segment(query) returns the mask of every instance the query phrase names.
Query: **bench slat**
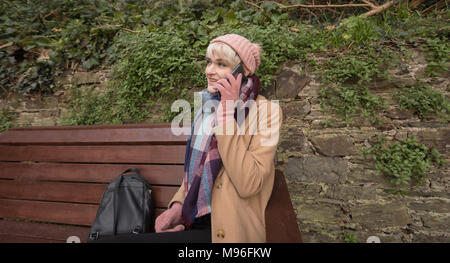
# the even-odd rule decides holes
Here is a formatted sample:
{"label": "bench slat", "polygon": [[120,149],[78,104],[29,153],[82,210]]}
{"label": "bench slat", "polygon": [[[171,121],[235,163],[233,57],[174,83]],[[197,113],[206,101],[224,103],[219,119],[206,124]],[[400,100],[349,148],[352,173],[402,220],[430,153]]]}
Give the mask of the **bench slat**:
{"label": "bench slat", "polygon": [[28,144],[113,144],[185,144],[188,136],[186,135],[175,136],[172,132],[170,126],[166,127],[160,127],[150,128],[149,127],[118,127],[109,129],[105,134],[105,127],[89,128],[84,127],[73,128],[69,130],[60,127],[41,129],[12,129],[0,134],[0,144],[20,144],[18,145]]}
{"label": "bench slat", "polygon": [[86,242],[90,227],[83,227],[64,225],[48,224],[24,222],[20,222],[0,220],[0,242],[62,242],[66,242],[67,238],[71,236],[76,236],[80,238],[81,242]]}
{"label": "bench slat", "polygon": [[49,239],[36,237],[22,236],[11,234],[0,234],[0,243],[60,243],[63,241],[59,240]]}
{"label": "bench slat", "polygon": [[109,183],[128,168],[135,167],[139,169],[143,177],[152,185],[169,185],[180,186],[183,178],[184,170],[184,165],[142,165],[98,164],[74,164],[52,163],[22,163],[0,162],[0,178],[7,179],[32,180],[43,180],[60,181],[83,182]]}
{"label": "bench slat", "polygon": [[[0,182],[0,198],[11,199],[24,199],[44,201],[54,201],[71,202],[84,203],[99,204],[103,193],[108,185],[104,184],[69,183],[55,182],[25,182],[19,181],[5,180]],[[178,189],[178,187],[159,186],[152,186],[155,207],[160,207],[165,208]]]}
{"label": "bench slat", "polygon": [[185,145],[175,145],[161,146],[157,145],[147,146],[142,146],[137,146],[0,146],[0,161],[29,161],[52,162],[112,163],[165,163],[184,164]]}
{"label": "bench slat", "polygon": [[93,222],[97,213],[98,205],[88,204],[76,204],[70,203],[50,202],[19,200],[12,200],[0,199],[0,218],[13,218],[34,220],[38,221],[68,224],[90,226]]}
{"label": "bench slat", "polygon": [[69,130],[92,129],[105,129],[109,130],[113,129],[117,129],[140,128],[166,128],[172,125],[169,123],[140,123],[138,124],[111,124],[89,125],[67,126],[29,126],[17,127],[8,129],[9,131],[26,130],[63,130],[65,131]]}
{"label": "bench slat", "polygon": [[6,181],[0,181],[0,198],[11,199],[24,199],[46,201],[56,201],[71,202],[84,203],[99,204],[102,194],[106,188],[106,184],[93,184],[71,183],[49,182],[27,182],[4,180]]}
{"label": "bench slat", "polygon": [[[84,226],[90,226],[94,222],[98,207],[98,205],[88,204],[81,204],[37,201],[21,200],[14,200],[0,199],[0,218],[8,218],[25,219],[46,222],[69,224]],[[166,209],[156,208],[154,210],[156,217]]]}

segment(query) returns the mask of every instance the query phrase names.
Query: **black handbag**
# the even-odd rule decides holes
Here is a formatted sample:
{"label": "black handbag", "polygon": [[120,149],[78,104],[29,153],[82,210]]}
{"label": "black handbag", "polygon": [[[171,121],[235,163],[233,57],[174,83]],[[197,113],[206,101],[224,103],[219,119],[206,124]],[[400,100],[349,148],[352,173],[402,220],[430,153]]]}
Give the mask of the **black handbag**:
{"label": "black handbag", "polygon": [[[102,197],[100,205],[97,212],[95,220],[89,233],[88,242],[101,242],[102,237],[123,234],[136,234],[153,232],[154,220],[151,187],[146,180],[142,178],[137,168],[134,168],[126,170],[109,184]],[[133,172],[129,174],[126,173]]]}

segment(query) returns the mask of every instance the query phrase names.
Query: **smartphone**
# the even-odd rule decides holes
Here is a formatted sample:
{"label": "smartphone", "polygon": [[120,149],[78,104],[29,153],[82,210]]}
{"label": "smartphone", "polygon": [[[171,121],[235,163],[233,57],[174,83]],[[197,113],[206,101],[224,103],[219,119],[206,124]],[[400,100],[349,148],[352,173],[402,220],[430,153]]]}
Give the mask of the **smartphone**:
{"label": "smartphone", "polygon": [[236,79],[238,75],[240,72],[242,75],[243,81],[245,77],[245,75],[244,70],[242,64],[243,63],[239,63],[233,70],[231,74],[232,74]]}
{"label": "smartphone", "polygon": [[[233,70],[231,74],[232,74],[234,78],[238,78],[237,77],[239,74],[240,72],[242,75],[242,82],[244,82],[246,78],[245,75],[244,70],[242,64],[243,63],[239,63]],[[216,94],[219,96],[220,99],[221,95],[219,91],[218,90]],[[229,80],[227,78],[227,81],[231,84]]]}

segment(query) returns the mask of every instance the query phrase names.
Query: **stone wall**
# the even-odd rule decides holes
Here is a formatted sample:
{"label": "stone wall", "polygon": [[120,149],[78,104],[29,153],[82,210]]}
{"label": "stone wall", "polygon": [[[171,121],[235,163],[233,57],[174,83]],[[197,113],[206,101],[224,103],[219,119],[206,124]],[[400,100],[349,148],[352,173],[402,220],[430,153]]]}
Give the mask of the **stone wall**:
{"label": "stone wall", "polygon": [[[445,159],[449,160],[450,130],[449,125],[438,120],[420,120],[411,111],[400,110],[390,96],[398,85],[415,82],[417,77],[422,77],[425,66],[423,56],[416,54],[417,58],[402,71],[391,70],[393,77],[390,81],[382,80],[369,84],[372,92],[386,97],[390,109],[383,114],[383,125],[373,126],[366,122],[361,122],[354,126],[348,127],[338,124],[328,128],[323,127],[323,122],[333,117],[322,113],[318,96],[321,85],[315,76],[303,65],[292,62],[288,62],[281,66],[281,70],[276,80],[276,85],[264,93],[269,99],[278,99],[283,110],[284,119],[278,151],[278,161],[277,168],[284,171],[299,225],[305,242],[344,242],[344,236],[353,236],[357,242],[365,242],[369,236],[378,236],[382,242],[450,242],[450,175],[448,167],[440,170],[434,169],[426,176],[424,184],[410,189],[409,193],[406,197],[395,196],[388,192],[392,185],[389,180],[375,171],[373,163],[364,159],[360,153],[361,147],[369,145],[377,134],[383,134],[390,140],[402,140],[410,136],[416,136],[425,145],[436,148]],[[67,93],[70,86],[101,91],[107,76],[106,72],[67,72],[60,80],[59,88],[52,96],[44,97],[11,95],[1,100],[2,105],[7,104],[19,114],[14,123],[21,126],[31,125],[35,126],[60,125],[60,119],[67,109],[68,100]],[[435,88],[449,93],[449,82],[448,77],[426,78]]]}
{"label": "stone wall", "polygon": [[57,88],[52,95],[48,96],[32,95],[23,95],[15,93],[10,93],[6,96],[0,99],[0,106],[6,105],[10,110],[14,110],[17,114],[17,118],[12,122],[16,126],[60,126],[62,118],[67,112],[70,103],[69,90],[72,86],[84,90],[83,94],[87,94],[87,90],[93,90],[101,93],[104,89],[108,71],[90,72],[74,71],[76,72],[68,71],[57,79]]}
{"label": "stone wall", "polygon": [[[450,175],[448,167],[441,169],[433,168],[426,176],[423,184],[410,189],[405,197],[391,194],[388,190],[393,188],[390,180],[376,171],[374,163],[363,158],[360,152],[363,147],[368,147],[377,134],[382,134],[389,140],[403,140],[411,136],[416,136],[420,142],[439,151],[442,158],[449,160],[450,130],[448,123],[437,119],[421,120],[410,111],[402,110],[392,99],[391,94],[400,85],[414,83],[418,77],[423,78],[423,70],[426,64],[416,64],[408,65],[409,70],[401,72],[392,71],[393,76],[390,81],[383,80],[368,84],[374,94],[384,96],[390,108],[382,116],[383,125],[373,126],[365,122],[360,122],[353,126],[347,127],[338,123],[327,129],[322,124],[333,117],[322,113],[318,98],[320,86],[316,77],[294,62],[289,62],[283,65],[275,86],[265,93],[272,99],[279,99],[284,115],[284,119],[278,151],[278,168],[283,170],[288,182],[288,186],[300,229],[305,242],[345,242],[345,236],[352,236],[356,242],[365,242],[369,236],[378,236],[382,242],[450,242]],[[449,96],[449,81],[448,76],[444,77],[426,78],[427,82],[432,84],[433,88],[445,91]]]}

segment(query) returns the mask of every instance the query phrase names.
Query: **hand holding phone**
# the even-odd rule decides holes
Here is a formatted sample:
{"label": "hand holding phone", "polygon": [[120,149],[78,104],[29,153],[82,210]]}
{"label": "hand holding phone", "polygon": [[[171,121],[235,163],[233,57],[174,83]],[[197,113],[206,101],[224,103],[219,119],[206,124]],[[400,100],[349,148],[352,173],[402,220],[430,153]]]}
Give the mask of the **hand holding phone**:
{"label": "hand holding phone", "polygon": [[235,101],[239,99],[240,91],[243,76],[240,72],[236,78],[228,72],[225,79],[220,79],[214,86],[214,88],[218,90],[220,101],[223,102],[228,100]]}
{"label": "hand holding phone", "polygon": [[[239,63],[233,70],[231,73],[236,80],[240,72],[242,75],[242,79],[241,83],[246,80],[245,73],[243,68],[242,63]],[[218,90],[216,94],[221,98],[221,94]],[[231,85],[231,83],[229,79],[227,78],[228,83]],[[239,90],[240,92],[240,87]]]}
{"label": "hand holding phone", "polygon": [[241,83],[242,83],[243,74],[239,73],[236,78],[231,74],[226,74],[227,79],[220,79],[215,85],[220,94],[220,103],[216,113],[217,119],[217,123],[222,124],[227,120],[231,120],[233,118],[237,101],[239,100]]}

